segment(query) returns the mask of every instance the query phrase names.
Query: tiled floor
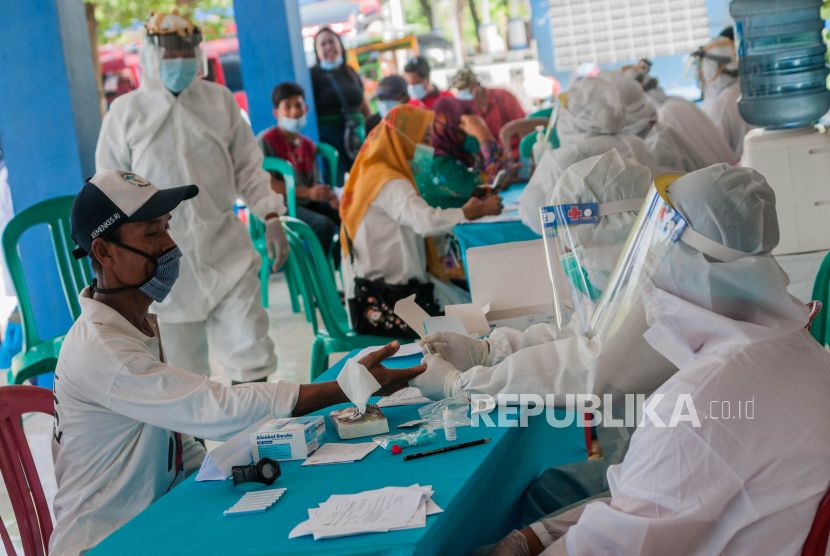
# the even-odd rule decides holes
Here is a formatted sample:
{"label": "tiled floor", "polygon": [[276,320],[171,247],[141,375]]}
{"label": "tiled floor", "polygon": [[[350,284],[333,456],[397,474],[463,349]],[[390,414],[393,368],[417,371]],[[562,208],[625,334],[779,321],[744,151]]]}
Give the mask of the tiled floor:
{"label": "tiled floor", "polygon": [[[276,345],[279,358],[279,370],[271,379],[282,378],[290,381],[309,382],[310,350],[314,338],[311,325],[305,321],[304,314],[295,314],[291,312],[287,289],[283,274],[272,276],[269,289],[270,297],[269,315],[271,319],[270,334]],[[50,504],[56,490],[51,454],[52,419],[46,415],[33,414],[24,419],[24,425],[45,494]],[[777,257],[779,262],[791,278],[790,293],[803,302],[810,301],[813,281],[826,252]],[[13,511],[4,486],[0,481],[0,516],[12,537],[19,554],[23,554]],[[225,382],[220,373],[215,379]],[[209,442],[209,448],[218,444]],[[0,553],[5,554],[1,545]]]}

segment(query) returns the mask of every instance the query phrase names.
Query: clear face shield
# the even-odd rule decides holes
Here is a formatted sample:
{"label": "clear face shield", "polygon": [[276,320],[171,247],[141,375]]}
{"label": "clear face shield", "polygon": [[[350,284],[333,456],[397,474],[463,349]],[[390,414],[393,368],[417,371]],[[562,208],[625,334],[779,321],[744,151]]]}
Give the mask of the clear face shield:
{"label": "clear face shield", "polygon": [[753,255],[724,246],[694,231],[672,205],[667,192],[668,185],[684,174],[659,175],[651,187],[626,243],[620,259],[592,313],[590,324],[590,332],[593,338],[604,340],[612,337],[622,328],[635,305],[643,303],[643,292],[648,283],[666,262],[673,250],[678,249],[678,240],[714,259],[728,263]]}
{"label": "clear face shield", "polygon": [[160,34],[148,33],[147,39],[155,46],[158,54],[160,67],[166,65],[180,66],[187,67],[189,72],[194,67],[196,72],[195,76],[205,78],[209,72],[202,34],[196,27],[192,32],[181,34],[175,31],[170,33]]}
{"label": "clear face shield", "polygon": [[597,228],[603,218],[613,214],[640,210],[644,198],[634,198],[607,203],[584,203],[566,204],[542,207],[540,211],[548,270],[557,325],[560,330],[569,327],[590,334],[591,321],[613,267],[607,260],[609,252],[617,253],[614,243],[607,238],[600,237]]}

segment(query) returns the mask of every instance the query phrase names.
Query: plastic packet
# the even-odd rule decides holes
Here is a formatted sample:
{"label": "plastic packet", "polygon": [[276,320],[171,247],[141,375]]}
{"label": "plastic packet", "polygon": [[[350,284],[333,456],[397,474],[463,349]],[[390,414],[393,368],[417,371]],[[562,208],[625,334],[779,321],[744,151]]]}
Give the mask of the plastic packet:
{"label": "plastic packet", "polygon": [[418,409],[421,419],[425,419],[435,426],[443,428],[444,420],[443,414],[445,409],[451,410],[453,420],[456,426],[471,426],[471,421],[467,415],[470,405],[469,399],[463,395],[459,395],[454,397],[444,399],[424,406]]}
{"label": "plastic packet", "polygon": [[405,448],[413,446],[420,446],[430,444],[436,441],[438,436],[432,428],[428,426],[423,426],[417,430],[409,433],[404,433],[392,435],[387,435],[375,437],[372,440],[385,450],[390,451],[394,445],[401,448]]}

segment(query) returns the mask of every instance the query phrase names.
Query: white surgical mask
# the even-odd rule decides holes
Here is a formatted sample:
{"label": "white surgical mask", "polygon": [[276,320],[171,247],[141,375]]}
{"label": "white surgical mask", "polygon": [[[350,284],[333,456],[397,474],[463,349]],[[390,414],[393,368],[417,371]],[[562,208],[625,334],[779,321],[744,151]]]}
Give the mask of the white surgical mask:
{"label": "white surgical mask", "polygon": [[467,89],[461,90],[457,92],[456,97],[459,100],[466,101],[475,100],[475,95],[471,92],[470,88]]}
{"label": "white surgical mask", "polygon": [[378,112],[381,117],[385,117],[390,110],[401,103],[401,101],[395,100],[380,100],[380,99],[376,101],[377,103]]}
{"label": "white surgical mask", "polygon": [[415,85],[409,85],[407,86],[409,96],[414,99],[419,100],[423,98],[428,94],[423,84],[417,84]]}
{"label": "white surgical mask", "polygon": [[328,61],[324,59],[320,59],[320,67],[325,70],[330,71],[335,69],[339,67],[343,64],[343,57],[341,53],[333,62]]}
{"label": "white surgical mask", "polygon": [[280,128],[290,133],[298,133],[300,129],[306,125],[307,121],[307,117],[304,113],[300,118],[297,119],[285,117],[280,116],[278,122]]}

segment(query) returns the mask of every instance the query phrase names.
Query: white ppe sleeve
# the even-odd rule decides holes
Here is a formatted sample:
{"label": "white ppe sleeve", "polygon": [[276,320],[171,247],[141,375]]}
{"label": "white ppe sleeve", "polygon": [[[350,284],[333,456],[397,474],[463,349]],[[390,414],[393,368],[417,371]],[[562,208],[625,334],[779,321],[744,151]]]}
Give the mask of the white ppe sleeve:
{"label": "white ppe sleeve", "polygon": [[107,397],[109,409],[140,422],[200,438],[223,441],[271,413],[277,418],[290,416],[298,397],[300,385],[281,381],[274,383],[251,383],[229,387],[157,360],[137,346],[135,357],[126,361],[114,380]]}
{"label": "white ppe sleeve", "polygon": [[593,500],[570,510],[559,514],[553,517],[544,518],[538,521],[533,523],[529,526],[545,548],[547,548],[563,537],[572,526],[576,525],[587,506],[592,503],[599,503],[610,504],[612,498],[610,497]]}
{"label": "white ppe sleeve", "polygon": [[493,366],[500,363],[509,356],[525,348],[546,343],[574,335],[568,328],[560,332],[556,326],[545,323],[540,323],[527,328],[524,332],[508,327],[500,327],[495,329],[486,340],[489,346],[489,365]]}
{"label": "white ppe sleeve", "polygon": [[[553,151],[547,151],[532,175],[528,183],[519,198],[519,213],[522,222],[536,233],[542,236],[542,230],[539,209],[549,204],[555,186],[563,172]],[[558,150],[575,148],[571,147],[562,147]]]}
{"label": "white ppe sleeve", "polygon": [[189,477],[193,473],[198,472],[206,454],[205,448],[190,435],[182,435],[183,451],[183,459],[185,478]]}
{"label": "white ppe sleeve", "polygon": [[96,174],[113,169],[132,171],[131,151],[127,142],[123,122],[124,116],[119,108],[119,99],[115,99],[112,106],[103,119],[95,152]]}
{"label": "white ppe sleeve", "polygon": [[232,95],[229,91],[226,96],[230,105],[228,109],[231,114],[231,123],[229,149],[234,169],[237,193],[251,211],[264,222],[266,214],[275,213],[283,215],[287,212],[284,197],[271,189],[271,175],[262,169],[263,155],[251,128],[242,118],[237,104]]}
{"label": "white ppe sleeve", "polygon": [[554,406],[564,408],[567,394],[594,394],[602,398],[603,394],[613,394],[615,404],[627,393],[635,394],[650,391],[661,384],[676,372],[676,367],[651,347],[642,336],[648,328],[642,302],[636,304],[616,335],[602,342],[579,335],[524,348],[510,355],[497,365],[489,367],[474,367],[463,373],[459,383],[460,388],[471,394],[482,394],[495,397],[500,394],[521,394],[556,395]]}
{"label": "white ppe sleeve", "polygon": [[443,209],[431,207],[418,193],[409,181],[402,179],[396,179],[388,182],[382,187],[373,201],[373,205],[378,207],[388,214],[398,223],[412,228],[417,235],[428,236],[446,232],[464,220],[464,214],[462,209]]}

